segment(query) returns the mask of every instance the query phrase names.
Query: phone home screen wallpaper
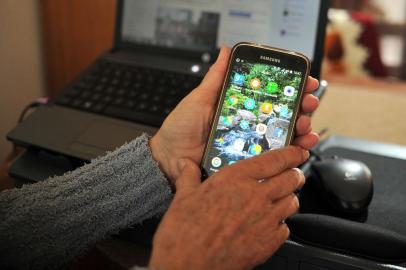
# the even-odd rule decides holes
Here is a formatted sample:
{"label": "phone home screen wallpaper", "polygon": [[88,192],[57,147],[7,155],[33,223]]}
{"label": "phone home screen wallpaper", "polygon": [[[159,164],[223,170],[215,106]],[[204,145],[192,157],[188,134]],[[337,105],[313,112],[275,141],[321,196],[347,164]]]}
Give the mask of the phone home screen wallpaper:
{"label": "phone home screen wallpaper", "polygon": [[232,66],[229,80],[213,140],[206,161],[205,167],[209,175],[217,171],[223,166],[232,164],[240,160],[258,155],[266,151],[283,147],[286,143],[288,132],[296,104],[296,100],[300,95],[299,91],[302,77],[302,72],[286,69],[281,67],[259,63],[249,63],[237,58]]}

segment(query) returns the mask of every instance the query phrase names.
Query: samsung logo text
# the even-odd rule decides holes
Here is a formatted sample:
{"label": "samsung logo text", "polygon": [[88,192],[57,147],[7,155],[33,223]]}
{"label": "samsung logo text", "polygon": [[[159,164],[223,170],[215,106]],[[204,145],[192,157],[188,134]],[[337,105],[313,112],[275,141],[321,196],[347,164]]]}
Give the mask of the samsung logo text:
{"label": "samsung logo text", "polygon": [[266,56],[260,56],[260,59],[263,60],[269,61],[271,62],[280,63],[281,61],[282,60]]}

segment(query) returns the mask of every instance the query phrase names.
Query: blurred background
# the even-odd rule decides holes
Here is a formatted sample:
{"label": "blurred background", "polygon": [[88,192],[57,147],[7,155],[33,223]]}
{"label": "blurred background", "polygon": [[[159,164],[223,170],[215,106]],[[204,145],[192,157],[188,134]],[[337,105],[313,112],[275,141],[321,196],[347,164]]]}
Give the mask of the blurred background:
{"label": "blurred background", "polygon": [[394,0],[390,1],[380,0],[359,0],[357,1],[333,0],[329,14],[330,23],[328,27],[328,34],[326,40],[326,62],[324,68],[325,76],[335,75],[362,76],[369,76],[386,79],[391,79],[406,80],[406,55],[405,51],[406,41],[406,0]]}
{"label": "blurred background", "polygon": [[[328,127],[330,134],[338,134],[402,144],[406,144],[405,137],[406,131],[401,116],[393,108],[403,109],[406,105],[406,57],[406,0],[332,0],[332,8],[329,13],[329,23],[325,45],[325,58],[323,66],[323,78],[330,82],[333,94],[323,102],[319,112],[314,115],[314,129],[318,131]],[[0,161],[11,151],[11,145],[5,140],[5,135],[16,123],[21,110],[31,101],[42,96],[54,97],[62,87],[70,81],[102,52],[111,47],[113,38],[116,0],[1,0],[0,6]],[[329,126],[332,121],[346,116],[361,119],[371,117],[371,114],[381,114],[381,118],[370,124],[369,129],[360,128],[360,121],[334,121],[334,126]],[[360,105],[358,100],[364,100],[367,108],[354,112]],[[357,101],[352,104],[352,97],[357,97]],[[347,107],[339,105],[338,102],[346,103]],[[340,85],[341,91],[333,88]],[[339,96],[338,91],[345,94]],[[386,92],[392,93],[389,97]]]}

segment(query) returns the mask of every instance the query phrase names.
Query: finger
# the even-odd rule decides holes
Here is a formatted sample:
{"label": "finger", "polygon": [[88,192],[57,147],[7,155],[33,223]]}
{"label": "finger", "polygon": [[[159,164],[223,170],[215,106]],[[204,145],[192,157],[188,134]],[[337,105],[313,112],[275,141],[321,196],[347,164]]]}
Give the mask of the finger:
{"label": "finger", "polygon": [[275,239],[277,243],[280,243],[279,246],[283,244],[289,237],[290,233],[290,231],[288,227],[285,223],[282,223],[278,228],[276,232],[276,236]]}
{"label": "finger", "polygon": [[308,159],[309,155],[308,151],[296,146],[288,146],[283,148],[269,151],[261,155],[240,161],[234,165],[223,167],[231,172],[239,171],[241,179],[251,178],[259,180],[277,175],[289,168],[294,168],[298,166]]}
{"label": "finger", "polygon": [[219,55],[216,61],[210,68],[203,80],[196,90],[198,91],[213,92],[217,95],[209,95],[211,102],[215,103],[217,99],[219,91],[220,91],[226,74],[228,61],[231,53],[231,49],[227,47],[222,47],[220,51]]}
{"label": "finger", "polygon": [[309,116],[305,115],[300,115],[296,123],[296,136],[302,136],[308,134],[312,131],[311,122],[311,120]]}
{"label": "finger", "polygon": [[271,246],[275,246],[276,244],[276,250],[283,244],[284,244],[287,239],[289,238],[290,232],[289,228],[288,227],[285,223],[281,224],[280,224],[274,234],[274,237],[271,239],[276,242]]}
{"label": "finger", "polygon": [[[289,227],[285,224],[280,224],[275,228],[270,228],[266,221],[263,224],[253,227],[251,231],[251,235],[255,235],[258,234],[258,231],[262,231],[264,233],[256,240],[259,245],[257,250],[255,250],[255,256],[254,261],[255,265],[262,264],[266,262],[285,242],[289,238],[290,232]],[[248,268],[252,269],[253,267]]]}
{"label": "finger", "polygon": [[291,194],[295,191],[299,189],[304,185],[305,181],[305,177],[302,171],[296,168],[292,168],[287,170],[280,174],[271,178],[266,181],[258,184],[264,187],[260,187],[267,195],[270,200],[275,201],[287,196]]}
{"label": "finger", "polygon": [[306,93],[310,93],[316,90],[317,88],[318,90],[319,85],[319,81],[311,76],[309,76],[306,83],[305,91]]}
{"label": "finger", "polygon": [[315,96],[311,94],[304,94],[301,108],[303,113],[311,113],[315,111],[318,108],[319,104],[319,99]]}
{"label": "finger", "polygon": [[308,150],[314,147],[319,141],[319,136],[317,133],[311,132],[305,135],[296,137],[293,142],[293,145],[295,145]]}
{"label": "finger", "polygon": [[278,200],[278,201],[274,202],[273,209],[274,214],[277,215],[278,221],[282,221],[286,219],[297,212],[299,209],[299,201],[296,195],[292,194]]}
{"label": "finger", "polygon": [[[245,235],[249,235],[248,239],[253,243],[250,248],[249,252],[245,252],[242,256],[252,255],[252,265],[245,267],[247,269],[252,269],[257,265],[265,263],[280,247],[289,237],[290,233],[288,226],[285,224],[278,224],[275,226],[271,225],[273,217],[271,216],[268,217],[270,218],[261,220],[261,222],[250,227],[250,228]],[[242,246],[247,242],[243,241]],[[237,252],[237,256],[239,255]]]}
{"label": "finger", "polygon": [[199,168],[195,163],[188,159],[182,159],[178,161],[178,166],[180,173],[180,174],[178,178],[175,183],[177,192],[184,192],[182,191],[193,189],[198,187],[201,183],[201,173]]}

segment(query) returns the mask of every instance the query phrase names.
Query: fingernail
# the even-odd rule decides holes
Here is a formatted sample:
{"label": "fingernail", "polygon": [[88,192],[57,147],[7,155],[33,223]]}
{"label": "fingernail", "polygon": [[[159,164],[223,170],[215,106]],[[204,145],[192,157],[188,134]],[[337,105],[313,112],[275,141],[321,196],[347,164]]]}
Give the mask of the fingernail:
{"label": "fingernail", "polygon": [[310,156],[310,155],[309,151],[305,150],[301,150],[303,151],[303,156],[306,161]]}
{"label": "fingernail", "polygon": [[294,168],[300,175],[300,181],[298,183],[297,190],[300,190],[304,185],[306,181],[305,175],[304,174],[302,170],[298,168]]}
{"label": "fingernail", "polygon": [[178,167],[179,171],[182,171],[185,166],[187,162],[187,160],[185,159],[179,159],[178,162]]}

